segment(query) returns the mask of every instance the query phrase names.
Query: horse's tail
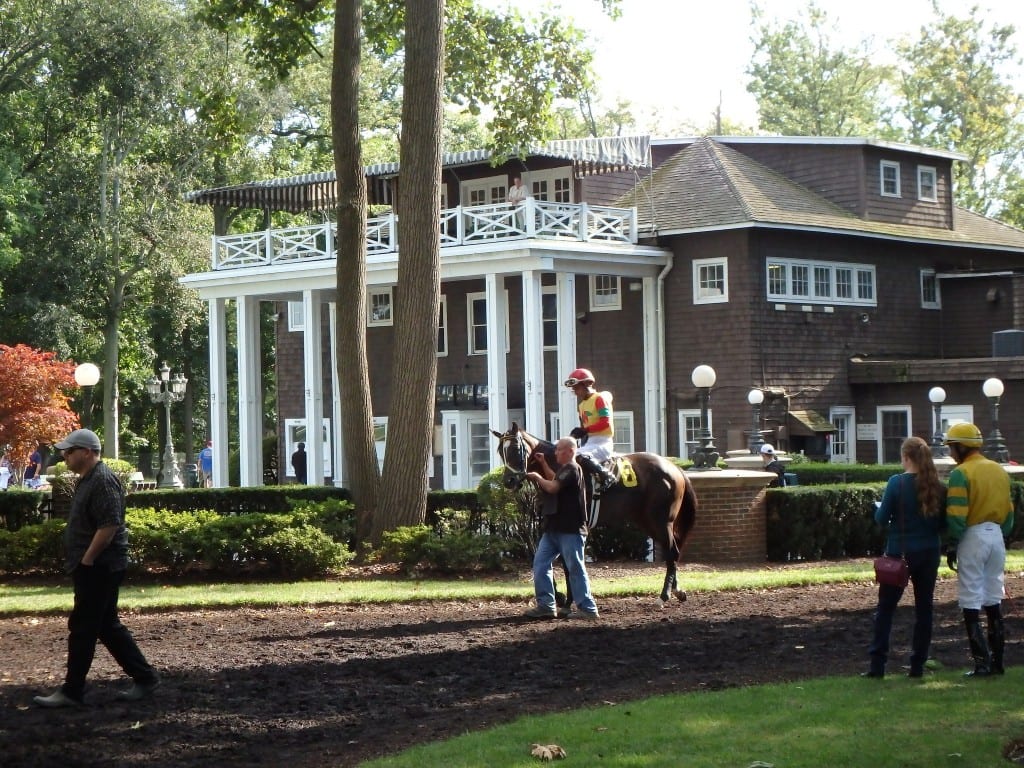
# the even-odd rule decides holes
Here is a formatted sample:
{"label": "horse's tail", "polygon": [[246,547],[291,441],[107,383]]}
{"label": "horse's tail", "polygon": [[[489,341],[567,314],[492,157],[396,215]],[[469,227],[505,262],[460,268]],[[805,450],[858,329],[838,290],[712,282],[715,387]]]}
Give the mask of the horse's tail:
{"label": "horse's tail", "polygon": [[677,551],[681,551],[695,524],[698,502],[693,485],[685,474],[681,472],[684,485],[681,505],[674,522],[673,531]]}

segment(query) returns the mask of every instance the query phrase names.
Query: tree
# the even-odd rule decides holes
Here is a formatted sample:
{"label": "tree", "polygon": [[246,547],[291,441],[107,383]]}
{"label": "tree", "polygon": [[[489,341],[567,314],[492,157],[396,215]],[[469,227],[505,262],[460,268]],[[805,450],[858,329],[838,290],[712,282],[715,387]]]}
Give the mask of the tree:
{"label": "tree", "polygon": [[875,130],[881,111],[881,89],[888,75],[887,68],[873,64],[869,41],[863,41],[855,48],[834,47],[828,31],[834,28],[827,15],[812,2],[806,7],[807,28],[792,20],[781,26],[762,23],[762,13],[755,3],[751,6],[757,33],[753,40],[755,51],[746,73],[751,77],[746,89],[757,98],[761,130],[784,135],[843,136],[872,134]]}
{"label": "tree", "polygon": [[985,215],[1003,209],[1007,198],[1016,195],[1022,180],[1021,162],[1024,151],[1024,101],[1010,80],[1010,71],[1020,68],[1021,61],[1013,41],[1014,27],[986,22],[975,5],[966,18],[942,15],[936,2],[932,3],[937,20],[923,27],[917,40],[904,40],[896,47],[900,57],[899,74],[895,87],[897,103],[888,121],[890,136],[916,144],[964,153],[968,161],[955,164],[957,201],[962,205]]}
{"label": "tree", "polygon": [[29,455],[41,442],[50,443],[56,442],[78,426],[78,417],[70,410],[67,392],[75,386],[73,363],[58,360],[55,354],[19,344],[14,346],[0,345],[0,446],[6,447],[16,474],[26,465]]}

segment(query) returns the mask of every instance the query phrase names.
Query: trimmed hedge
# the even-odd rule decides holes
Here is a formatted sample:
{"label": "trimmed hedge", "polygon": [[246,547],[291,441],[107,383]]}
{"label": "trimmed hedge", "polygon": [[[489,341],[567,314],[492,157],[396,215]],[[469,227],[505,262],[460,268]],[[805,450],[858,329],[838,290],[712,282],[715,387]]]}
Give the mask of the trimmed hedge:
{"label": "trimmed hedge", "polygon": [[151,508],[159,510],[182,512],[214,511],[221,515],[233,515],[257,512],[284,512],[290,509],[293,501],[320,502],[330,499],[341,501],[351,501],[351,494],[347,489],[327,486],[285,485],[238,488],[161,489],[146,491],[137,491],[127,495],[127,508]]}
{"label": "trimmed hedge", "polygon": [[10,531],[16,531],[26,525],[37,524],[43,521],[40,507],[45,498],[45,494],[39,491],[16,487],[11,487],[0,493],[0,518],[3,522],[3,528]]}
{"label": "trimmed hedge", "polygon": [[814,485],[857,484],[887,482],[890,477],[903,471],[902,466],[898,464],[840,464],[813,462],[794,462],[786,465],[786,472],[796,475],[800,486]]}

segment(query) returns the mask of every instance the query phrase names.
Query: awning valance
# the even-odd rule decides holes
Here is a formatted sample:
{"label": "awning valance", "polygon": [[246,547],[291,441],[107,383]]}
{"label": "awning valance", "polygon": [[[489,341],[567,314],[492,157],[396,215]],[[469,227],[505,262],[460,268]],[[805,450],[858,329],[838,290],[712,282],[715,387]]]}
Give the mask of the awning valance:
{"label": "awning valance", "polygon": [[813,410],[789,410],[790,431],[791,435],[810,437],[817,437],[824,433],[829,433],[837,431],[837,427],[819,413]]}

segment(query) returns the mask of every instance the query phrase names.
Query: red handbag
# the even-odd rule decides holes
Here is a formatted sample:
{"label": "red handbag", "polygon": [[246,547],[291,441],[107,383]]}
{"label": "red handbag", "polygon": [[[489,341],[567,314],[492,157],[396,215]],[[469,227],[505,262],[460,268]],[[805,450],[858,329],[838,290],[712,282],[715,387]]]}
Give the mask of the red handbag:
{"label": "red handbag", "polygon": [[[878,584],[905,588],[909,582],[909,566],[902,553],[898,556],[884,555],[874,559],[875,580]],[[902,550],[904,528],[903,528],[905,512],[903,502],[904,485],[901,480],[900,491],[900,542]]]}

